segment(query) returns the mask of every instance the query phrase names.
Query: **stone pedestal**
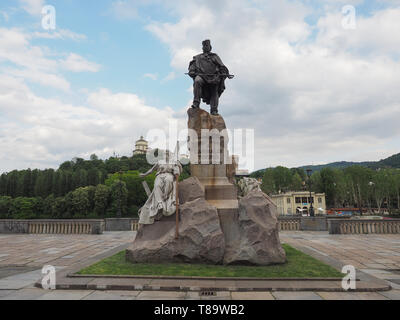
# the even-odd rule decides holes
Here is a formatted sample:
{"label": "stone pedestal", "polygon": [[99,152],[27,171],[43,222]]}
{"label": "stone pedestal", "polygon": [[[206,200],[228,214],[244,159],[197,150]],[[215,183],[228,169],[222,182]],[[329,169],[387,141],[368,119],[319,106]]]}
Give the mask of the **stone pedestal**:
{"label": "stone pedestal", "polygon": [[[226,128],[224,120],[221,116],[213,116],[201,109],[191,109],[187,112],[189,116],[188,127],[191,131],[189,138],[192,177],[180,183],[179,188],[180,215],[179,228],[179,238],[175,239],[175,217],[165,217],[151,225],[144,225],[140,227],[133,245],[127,251],[127,259],[132,262],[178,262],[224,264],[245,264],[264,265],[284,263],[286,259],[284,251],[280,244],[278,232],[278,221],[276,215],[276,207],[268,197],[260,191],[253,191],[238,201],[236,186],[232,183],[234,175],[235,164],[229,164],[229,155],[227,149],[227,137],[223,132]],[[213,137],[202,134],[202,130],[213,131]],[[202,146],[205,142],[206,148]]]}
{"label": "stone pedestal", "polygon": [[[234,172],[232,172],[232,159],[229,155],[227,148],[228,138],[224,119],[219,115],[214,116],[202,109],[188,109],[188,129],[193,131],[191,135],[189,132],[189,144],[191,164],[191,175],[198,178],[205,190],[205,198],[209,203],[217,208],[219,214],[228,212],[232,212],[238,209],[237,191],[235,185],[230,182],[227,175],[234,176]],[[205,134],[210,131],[210,136]]]}

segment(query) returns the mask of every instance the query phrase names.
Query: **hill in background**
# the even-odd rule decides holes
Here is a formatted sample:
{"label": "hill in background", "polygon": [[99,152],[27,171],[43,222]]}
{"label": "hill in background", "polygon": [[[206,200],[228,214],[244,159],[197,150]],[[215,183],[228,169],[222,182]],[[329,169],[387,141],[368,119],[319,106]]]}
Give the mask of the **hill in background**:
{"label": "hill in background", "polygon": [[342,169],[350,166],[357,165],[367,167],[372,169],[385,168],[400,168],[400,153],[399,153],[378,161],[351,162],[343,161],[339,162],[335,162],[322,165],[315,165],[303,166],[299,169],[305,169],[310,168],[314,171],[318,171],[324,168],[330,167],[331,168],[337,168]]}
{"label": "hill in background", "polygon": [[[328,163],[329,164],[314,165],[310,165],[298,167],[299,169],[303,169],[305,170],[309,168],[315,171],[319,171],[325,168],[334,168],[341,169],[355,165],[367,167],[372,169],[385,168],[400,168],[400,152],[387,158],[377,161],[352,162],[344,161]],[[256,177],[261,177],[265,169],[263,169],[253,172],[251,176]]]}

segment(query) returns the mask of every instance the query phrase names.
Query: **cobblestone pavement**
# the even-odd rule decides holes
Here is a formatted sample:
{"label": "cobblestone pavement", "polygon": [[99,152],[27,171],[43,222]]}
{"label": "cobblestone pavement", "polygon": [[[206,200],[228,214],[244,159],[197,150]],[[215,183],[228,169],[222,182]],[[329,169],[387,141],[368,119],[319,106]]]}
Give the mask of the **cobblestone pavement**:
{"label": "cobblestone pavement", "polygon": [[33,283],[41,278],[41,269],[44,264],[51,264],[61,269],[74,264],[122,245],[129,244],[132,240],[133,232],[114,232],[101,235],[0,235],[0,300],[24,299],[31,300],[41,299],[50,300],[80,300],[87,299],[108,300],[112,299],[133,300],[157,299],[164,300],[202,299],[243,300],[249,299],[270,300],[278,299],[317,300],[325,299],[354,300],[372,300],[391,299],[400,300],[400,274],[396,270],[400,269],[400,235],[332,235],[322,232],[291,232],[281,232],[281,241],[297,247],[303,246],[347,264],[353,264],[356,268],[390,282],[394,290],[383,292],[359,292],[355,293],[341,292],[217,292],[217,296],[202,297],[196,292],[129,291],[62,290],[50,291],[34,288]]}
{"label": "cobblestone pavement", "polygon": [[[0,266],[24,266],[28,267],[32,266],[41,268],[43,265],[48,264],[55,266],[70,266],[88,257],[97,255],[124,244],[130,243],[133,240],[134,232],[106,232],[101,235],[22,235],[15,234],[9,235],[0,234]],[[0,270],[0,279],[1,277],[1,268]]]}
{"label": "cobblestone pavement", "polygon": [[346,265],[352,265],[357,269],[361,271],[372,275],[377,278],[385,280],[391,285],[393,289],[400,290],[400,235],[396,234],[369,234],[347,235],[331,235],[326,232],[285,231],[280,233],[280,237],[281,241],[298,248],[305,247],[324,256],[328,256],[341,262]]}

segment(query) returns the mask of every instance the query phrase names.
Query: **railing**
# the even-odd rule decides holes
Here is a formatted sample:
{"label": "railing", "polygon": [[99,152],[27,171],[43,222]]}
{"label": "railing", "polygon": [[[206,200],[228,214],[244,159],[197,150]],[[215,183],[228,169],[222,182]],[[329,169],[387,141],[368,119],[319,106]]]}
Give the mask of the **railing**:
{"label": "railing", "polygon": [[300,217],[280,217],[282,216],[278,217],[279,226],[279,230],[282,231],[293,231],[300,230]]}
{"label": "railing", "polygon": [[41,234],[102,234],[104,227],[104,220],[99,219],[87,220],[0,220],[0,233],[18,233]]}
{"label": "railing", "polygon": [[131,223],[131,231],[137,231],[139,226],[139,222],[136,218],[135,220],[132,220]]}
{"label": "railing", "polygon": [[328,222],[330,234],[400,234],[400,219],[376,220],[365,220],[361,219],[357,220],[349,219],[345,220],[339,219],[333,219]]}
{"label": "railing", "polygon": [[90,223],[78,222],[52,222],[46,221],[48,222],[30,222],[29,225],[28,233],[33,234],[92,234],[92,226]]}

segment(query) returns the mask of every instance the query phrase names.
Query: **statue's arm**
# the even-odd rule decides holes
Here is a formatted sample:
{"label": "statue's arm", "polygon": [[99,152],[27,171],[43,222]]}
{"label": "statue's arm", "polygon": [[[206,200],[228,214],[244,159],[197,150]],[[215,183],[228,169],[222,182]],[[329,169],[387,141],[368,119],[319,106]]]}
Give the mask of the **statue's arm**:
{"label": "statue's arm", "polygon": [[193,78],[193,80],[196,76],[198,72],[197,70],[196,63],[196,57],[193,57],[193,60],[190,62],[189,67],[189,76]]}
{"label": "statue's arm", "polygon": [[179,176],[181,175],[183,168],[182,170],[182,166],[179,162],[179,160],[176,166],[174,166],[174,176]]}
{"label": "statue's arm", "polygon": [[145,173],[142,173],[138,176],[142,177],[145,177],[149,175],[157,169],[158,165],[159,164],[155,164],[152,168]]}
{"label": "statue's arm", "polygon": [[223,63],[219,56],[216,54],[214,54],[213,59],[214,57],[214,62],[218,65],[219,73],[224,74],[229,74],[229,70],[228,69]]}

